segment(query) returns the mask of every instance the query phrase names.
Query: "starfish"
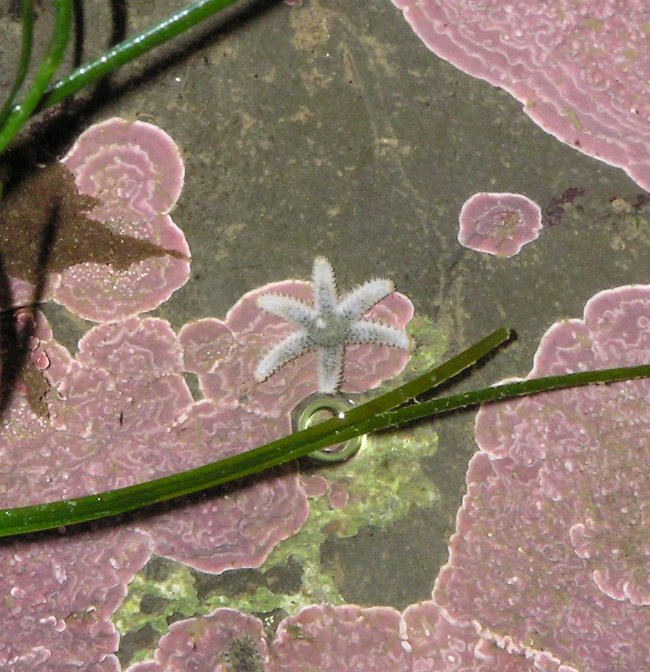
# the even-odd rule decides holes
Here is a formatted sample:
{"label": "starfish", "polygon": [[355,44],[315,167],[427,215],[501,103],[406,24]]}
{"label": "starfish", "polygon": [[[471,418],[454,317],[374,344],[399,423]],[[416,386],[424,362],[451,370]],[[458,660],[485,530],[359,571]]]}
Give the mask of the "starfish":
{"label": "starfish", "polygon": [[323,393],[334,393],[341,383],[346,345],[356,344],[375,344],[409,350],[409,339],[404,330],[362,318],[364,314],[381,300],[395,291],[394,283],[386,279],[373,279],[360,285],[340,299],[338,295],[333,267],[325,257],[315,257],[312,276],[314,298],[312,306],[294,297],[270,293],[259,296],[257,300],[258,307],[294,325],[297,329],[282,340],[263,357],[256,368],[255,377],[258,382],[262,382],[287,363],[309,352],[316,352],[318,356],[317,378],[319,391]]}

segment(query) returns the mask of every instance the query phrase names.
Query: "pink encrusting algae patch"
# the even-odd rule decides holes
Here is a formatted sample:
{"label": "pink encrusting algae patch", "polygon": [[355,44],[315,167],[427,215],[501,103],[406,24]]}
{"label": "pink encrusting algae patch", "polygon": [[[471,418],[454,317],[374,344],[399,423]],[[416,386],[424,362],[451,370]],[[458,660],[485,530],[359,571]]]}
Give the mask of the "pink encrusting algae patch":
{"label": "pink encrusting algae patch", "polygon": [[412,668],[412,657],[400,636],[400,611],[387,607],[362,608],[355,605],[334,606],[318,605],[302,609],[296,616],[290,617],[280,624],[272,645],[270,672],[302,672],[306,670],[318,670],[322,672],[352,672],[356,670],[366,670],[376,672],[409,672]]}
{"label": "pink encrusting algae patch", "polygon": [[268,650],[262,622],[256,618],[231,609],[222,608],[202,617],[198,617],[176,622],[170,626],[168,634],[162,637],[156,650],[154,660],[136,663],[127,668],[126,672],[233,672],[237,671],[258,672],[266,672],[268,661]]}
{"label": "pink encrusting algae patch", "polygon": [[183,348],[183,364],[186,371],[198,374],[208,373],[217,362],[222,361],[229,355],[235,343],[232,333],[225,323],[214,318],[205,318],[184,325],[179,332],[179,338]]}
{"label": "pink encrusting algae patch", "polygon": [[119,642],[119,636],[110,618],[125,596],[129,583],[150,557],[150,549],[146,541],[126,529],[104,529],[38,541],[18,541],[0,548],[0,593],[3,597],[2,630],[0,637],[0,669],[15,672],[119,672],[120,666],[114,655]]}
{"label": "pink encrusting algae patch", "polygon": [[[255,446],[287,432],[290,421],[265,418],[242,407],[219,408],[209,400],[193,402],[182,374],[183,353],[179,339],[163,319],[132,317],[94,327],[82,338],[76,358],[57,342],[41,316],[30,357],[46,357],[50,364],[42,373],[50,387],[46,394],[49,416],[37,417],[22,394],[14,394],[0,432],[0,455],[3,465],[0,482],[3,506],[16,506],[73,497],[119,487],[200,465]],[[21,542],[37,567],[15,562],[16,546],[8,546],[0,554],[0,576],[5,583],[9,609],[1,616],[0,661],[14,661],[6,669],[29,672],[119,669],[109,653],[117,651],[118,637],[109,617],[125,596],[127,584],[154,552],[210,572],[260,565],[277,543],[299,529],[307,518],[308,504],[296,470],[285,470],[233,490],[228,496],[178,504],[170,511],[116,529],[98,529],[87,537],[77,533],[50,542]],[[68,591],[72,591],[69,601],[55,602]],[[30,578],[30,590],[21,586],[25,576]],[[54,580],[46,573],[57,571]]]}
{"label": "pink encrusting algae patch", "polygon": [[524,245],[538,238],[542,225],[542,215],[540,207],[531,200],[521,194],[480,192],[469,198],[462,206],[459,218],[460,225],[458,239],[463,246],[476,251],[488,253],[501,257],[510,257],[518,254]]}
{"label": "pink encrusting algae patch", "polygon": [[101,203],[94,212],[104,220],[115,218],[147,220],[156,215],[168,213],[179,198],[184,180],[184,168],[178,147],[169,135],[153,124],[116,118],[112,118],[94,125],[81,134],[62,161],[75,176],[77,185],[81,192],[99,199]]}
{"label": "pink encrusting algae patch", "polygon": [[[151,537],[156,554],[177,560],[202,571],[216,573],[239,567],[256,567],[262,564],[270,552],[279,542],[297,532],[306,521],[309,509],[307,497],[301,486],[297,470],[288,468],[238,486],[224,496],[213,497],[163,513],[138,525],[138,529]],[[220,408],[210,401],[202,401],[192,407],[185,422],[172,431],[170,436],[162,439],[161,450],[184,453],[200,464],[212,461],[251,449],[289,432],[283,423],[268,419],[241,408]]]}
{"label": "pink encrusting algae patch", "polygon": [[126,269],[116,268],[109,264],[87,262],[70,267],[52,280],[51,297],[76,314],[93,321],[106,321],[153,309],[169,298],[189,277],[189,249],[182,231],[175,225],[168,213],[178,200],[184,180],[184,166],[177,146],[163,130],[149,123],[113,118],[91,127],[80,136],[62,162],[73,174],[80,193],[96,198],[101,203],[87,215],[103,223],[116,234],[131,236],[152,243],[168,253],[134,262]]}
{"label": "pink encrusting algae patch", "polygon": [[174,623],[170,628],[170,632],[161,639],[153,661],[138,663],[128,668],[126,672],[232,672],[242,670],[253,672],[413,672],[412,656],[400,635],[400,612],[388,607],[363,608],[352,605],[338,607],[321,605],[306,608],[280,623],[275,638],[269,643],[264,636],[262,623],[257,618],[227,609],[218,609],[207,616]]}
{"label": "pink encrusting algae patch", "polygon": [[[650,565],[650,380],[569,389],[486,407],[476,417],[476,438],[482,451],[471,460],[467,477],[468,491],[459,512],[448,565],[440,572],[433,598],[458,622],[476,622],[484,637],[534,659],[540,669],[603,672],[613,669],[643,669],[650,657]],[[541,341],[530,377],[645,363],[650,360],[650,286],[627,286],[599,293],[586,304],[583,320],[568,320],[552,326]]]}
{"label": "pink encrusting algae patch", "polygon": [[[130,317],[118,322],[97,325],[80,340],[78,356],[70,362],[65,377],[57,383],[56,392],[49,405],[52,426],[73,440],[73,447],[67,452],[79,458],[72,474],[83,483],[82,491],[90,492],[120,487],[198,466],[260,445],[289,432],[289,420],[266,419],[240,406],[221,407],[207,400],[194,402],[182,374],[183,355],[180,341],[167,322],[157,318]],[[237,489],[233,495],[181,506],[139,524],[136,529],[151,538],[154,552],[207,571],[218,572],[240,566],[258,566],[278,542],[300,529],[308,513],[307,499],[295,472],[284,472]]]}
{"label": "pink encrusting algae patch", "polygon": [[495,672],[535,672],[532,662],[498,648],[495,644],[478,638],[472,625],[453,625],[435,604],[429,601],[409,606],[402,614],[392,607],[375,607],[316,605],[306,607],[281,622],[272,640],[265,638],[262,622],[253,616],[229,609],[217,609],[206,616],[192,618],[172,624],[168,634],[162,637],[152,660],[137,663],[127,668],[126,672],[232,672],[242,670],[253,672]]}
{"label": "pink encrusting algae patch", "polygon": [[[311,352],[290,362],[261,383],[254,379],[255,368],[265,353],[294,330],[291,325],[258,307],[257,298],[265,294],[274,293],[294,297],[310,304],[313,297],[311,283],[297,280],[270,283],[247,293],[231,308],[223,322],[216,320],[203,320],[196,326],[190,325],[181,332],[180,336],[193,368],[197,371],[202,392],[207,397],[219,402],[219,406],[244,404],[254,412],[273,417],[286,417],[301,400],[318,391],[316,355]],[[403,370],[411,355],[406,351],[374,344],[346,346],[341,390],[350,393],[366,391],[393,377]],[[368,318],[403,330],[413,316],[413,305],[405,295],[394,292],[374,306],[367,314]],[[215,356],[212,366],[207,371],[202,353],[208,339]]]}
{"label": "pink encrusting algae patch", "polygon": [[550,0],[510,3],[499,0],[392,0],[424,43],[435,53],[461,70],[506,90],[524,105],[524,110],[537,124],[560,140],[591,156],[623,169],[642,187],[650,190],[650,160],[647,150],[650,140],[650,32],[648,28],[648,6],[646,0],[591,0],[573,3]]}
{"label": "pink encrusting algae patch", "polygon": [[534,672],[533,663],[520,656],[510,654],[489,641],[479,638],[472,624],[453,624],[432,600],[411,605],[406,608],[402,615],[401,635],[413,654],[413,672]]}

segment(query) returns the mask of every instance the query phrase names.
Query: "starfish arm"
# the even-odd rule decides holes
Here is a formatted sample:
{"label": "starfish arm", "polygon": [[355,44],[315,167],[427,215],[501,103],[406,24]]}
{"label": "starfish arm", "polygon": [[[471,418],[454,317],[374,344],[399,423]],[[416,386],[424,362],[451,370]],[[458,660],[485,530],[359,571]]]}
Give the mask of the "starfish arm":
{"label": "starfish arm", "polygon": [[318,349],[318,367],[317,371],[319,392],[324,393],[333,394],[338,388],[342,377],[344,358],[344,345],[336,345],[334,346],[322,347]]}
{"label": "starfish arm", "polygon": [[280,294],[262,294],[257,299],[257,306],[281,319],[289,322],[302,329],[308,329],[313,325],[315,318],[314,310],[305,303],[296,298]]}
{"label": "starfish arm", "polygon": [[347,294],[338,305],[336,311],[339,316],[349,320],[358,320],[371,308],[378,302],[395,291],[395,287],[392,281],[385,279],[375,279],[364,283]]}
{"label": "starfish arm", "polygon": [[338,296],[336,288],[336,282],[333,268],[329,261],[323,257],[316,257],[314,261],[312,276],[314,300],[314,311],[318,316],[323,317],[333,315],[338,303]]}
{"label": "starfish arm", "polygon": [[275,346],[260,360],[255,371],[254,377],[258,382],[262,382],[284,365],[311,350],[308,337],[306,333],[302,331],[296,331],[286,337]]}
{"label": "starfish arm", "polygon": [[386,325],[364,320],[358,320],[349,325],[346,336],[346,341],[351,344],[374,344],[397,348],[405,350],[410,350],[410,345],[408,337],[405,331]]}

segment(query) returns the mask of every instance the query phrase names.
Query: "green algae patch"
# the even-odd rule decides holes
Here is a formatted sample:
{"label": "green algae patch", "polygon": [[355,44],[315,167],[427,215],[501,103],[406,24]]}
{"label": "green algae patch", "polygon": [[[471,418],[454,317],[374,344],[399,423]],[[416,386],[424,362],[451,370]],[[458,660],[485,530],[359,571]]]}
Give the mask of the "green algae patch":
{"label": "green algae patch", "polygon": [[[408,515],[414,508],[429,509],[439,500],[439,494],[422,462],[435,454],[438,442],[436,435],[430,427],[422,426],[409,431],[365,438],[359,454],[347,463],[313,471],[328,480],[328,494],[311,500],[308,520],[299,532],[277,546],[264,564],[255,574],[267,576],[278,567],[285,567],[292,563],[301,569],[299,584],[285,591],[280,583],[272,590],[266,585],[255,586],[249,581],[250,592],[231,593],[207,591],[199,603],[199,613],[206,614],[219,607],[235,608],[249,613],[264,614],[280,611],[287,615],[296,613],[305,606],[316,603],[341,604],[345,602],[339,587],[339,578],[322,567],[321,548],[325,542],[333,538],[352,538],[365,527],[383,528],[388,527]],[[331,493],[343,491],[348,503],[336,508],[331,505]],[[252,570],[241,570],[230,574],[250,574]]]}
{"label": "green algae patch", "polygon": [[121,635],[122,642],[120,653],[126,648],[130,649],[130,655],[127,662],[118,654],[122,663],[133,663],[151,658],[158,641],[149,642],[147,646],[140,646],[138,642],[147,638],[137,635],[141,632],[155,632],[158,638],[167,632],[170,623],[181,618],[188,618],[195,615],[198,609],[198,599],[193,577],[189,567],[175,562],[154,556],[146,566],[135,577],[128,589],[128,595],[112,619]]}
{"label": "green algae patch", "polygon": [[403,372],[380,387],[378,391],[383,392],[389,389],[395,388],[418,376],[442,361],[443,356],[448,349],[448,339],[434,324],[430,317],[419,315],[415,315],[406,328],[407,334],[415,343],[415,348],[409,361]]}

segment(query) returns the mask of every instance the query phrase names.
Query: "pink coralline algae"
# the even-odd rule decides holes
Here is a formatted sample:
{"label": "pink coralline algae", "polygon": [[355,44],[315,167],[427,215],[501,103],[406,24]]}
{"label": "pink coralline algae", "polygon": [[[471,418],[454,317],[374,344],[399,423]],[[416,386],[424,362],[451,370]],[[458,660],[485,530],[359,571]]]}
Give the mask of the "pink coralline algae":
{"label": "pink coralline algae", "polygon": [[532,663],[521,656],[513,656],[492,642],[478,637],[472,624],[452,623],[432,600],[408,606],[403,612],[400,630],[402,638],[412,652],[414,672],[535,672]]}
{"label": "pink coralline algae", "polygon": [[[193,467],[252,447],[284,433],[284,424],[255,414],[243,408],[221,408],[210,401],[193,401],[182,375],[183,351],[179,340],[165,320],[135,317],[95,326],[82,338],[76,358],[53,339],[42,316],[30,357],[37,362],[45,355],[51,366],[40,372],[51,386],[45,398],[49,415],[36,415],[20,390],[15,394],[0,431],[0,491],[4,507],[72,497],[118,487]],[[224,496],[178,504],[167,512],[137,520],[112,532],[110,527],[86,534],[75,532],[53,540],[6,545],[0,553],[0,589],[8,606],[1,621],[0,668],[23,672],[82,670],[102,672],[119,670],[111,654],[117,649],[118,638],[109,618],[124,597],[128,583],[154,552],[211,572],[260,565],[275,545],[303,526],[309,507],[296,470],[287,470],[232,490]]]}
{"label": "pink coralline algae", "polygon": [[392,0],[424,43],[435,53],[463,71],[506,90],[524,105],[524,110],[537,124],[560,140],[591,156],[623,169],[642,187],[650,190],[650,161],[647,150],[650,139],[650,35],[647,29],[649,18],[647,0],[592,0],[576,3],[559,3],[554,0],[509,3],[498,0]]}
{"label": "pink coralline algae", "polygon": [[[295,533],[303,526],[308,514],[308,502],[296,470],[289,468],[239,486],[226,493],[160,514],[140,524],[138,528],[152,538],[155,554],[171,558],[206,572],[219,573],[229,569],[260,566],[279,542]],[[204,401],[191,408],[187,420],[160,445],[164,452],[182,451],[203,463],[216,460],[260,445],[284,434],[276,430],[278,424],[244,410],[221,409],[210,401]]]}
{"label": "pink coralline algae", "polygon": [[[71,672],[80,670],[98,672],[118,672],[119,665],[115,657],[119,636],[110,618],[125,596],[128,584],[151,556],[151,545],[148,539],[128,529],[95,529],[62,536],[54,533],[37,541],[21,540],[4,544],[0,550],[0,592],[3,602],[0,641],[0,669],[16,672]],[[88,445],[71,437],[69,441],[50,427],[46,417],[36,415],[19,388],[0,429],[0,492],[3,506],[18,505],[55,498],[76,490],[77,470]],[[40,318],[32,353],[44,355],[52,332]],[[51,370],[58,371],[58,352],[53,348],[47,355],[53,362]]]}
{"label": "pink coralline algae", "polygon": [[205,617],[192,618],[174,623],[170,626],[168,634],[161,638],[154,660],[137,663],[127,668],[127,672],[198,672],[203,670],[213,672],[233,672],[241,670],[251,672],[265,672],[268,659],[268,651],[261,620],[230,609],[218,609]]}
{"label": "pink coralline algae", "polygon": [[[66,453],[79,461],[68,474],[65,496],[89,492],[124,486],[191,468],[255,447],[286,432],[285,423],[255,415],[244,407],[223,407],[208,400],[194,402],[182,374],[183,353],[181,343],[166,321],[155,318],[130,317],[122,321],[97,325],[80,340],[77,357],[69,360],[64,377],[53,381],[56,391],[49,403],[51,427],[64,433],[72,442]],[[258,566],[277,543],[302,527],[309,507],[296,473],[289,471],[239,487],[233,494],[180,506],[138,524],[136,529],[152,539],[154,553],[182,561],[205,571],[218,572],[238,566]]]}
{"label": "pink coralline algae", "polygon": [[126,595],[127,585],[150,557],[150,550],[146,542],[127,530],[98,530],[35,542],[21,541],[6,545],[0,550],[0,592],[3,596],[2,631],[0,638],[0,669],[15,672],[119,672],[120,666],[114,654],[120,638],[110,617]]}
{"label": "pink coralline algae", "polygon": [[[169,298],[189,278],[189,249],[182,231],[175,225],[168,213],[178,200],[184,180],[184,168],[178,148],[170,137],[159,128],[149,123],[113,118],[91,127],[80,136],[61,163],[73,173],[80,193],[97,199],[101,203],[89,213],[90,217],[104,224],[115,233],[130,236],[151,242],[170,253],[133,263],[125,270],[110,265],[87,262],[73,266],[50,280],[51,298],[67,307],[76,314],[93,321],[105,321],[153,309]],[[17,283],[16,288],[22,290],[22,283]]]}
{"label": "pink coralline algae", "polygon": [[[644,669],[650,659],[650,496],[650,381],[641,380],[555,392],[483,408],[476,418],[476,435],[481,451],[471,460],[467,477],[468,491],[457,519],[457,530],[451,541],[450,560],[435,582],[434,599],[457,623],[475,623],[483,637],[535,662],[536,669],[563,672],[603,672]],[[599,293],[586,304],[583,320],[573,319],[552,326],[542,339],[530,377],[645,363],[650,360],[650,286],[627,286]]]}
{"label": "pink coralline algae", "polygon": [[303,672],[307,670],[318,670],[324,672],[363,670],[378,672],[392,672],[412,669],[412,655],[400,636],[400,613],[394,609],[386,607],[377,607],[365,609],[352,605],[336,607],[323,605],[308,607],[281,623],[272,646],[270,670],[274,672]]}
{"label": "pink coralline algae", "polygon": [[458,240],[463,246],[476,251],[488,253],[501,257],[510,257],[518,254],[524,245],[538,238],[542,223],[542,213],[538,205],[523,195],[507,193],[492,193],[482,192],[473,195],[463,204],[459,218],[460,225]]}
{"label": "pink coralline algae", "polygon": [[433,602],[429,601],[409,606],[402,614],[392,607],[373,607],[317,605],[306,607],[281,622],[272,640],[266,640],[260,619],[229,609],[218,609],[204,617],[197,617],[174,623],[162,638],[152,660],[137,663],[129,667],[125,672],[232,672],[243,670],[254,672],[495,672],[535,672],[531,662],[520,656],[512,656],[492,643],[478,638],[472,625],[452,625]]}
{"label": "pink coralline algae", "polygon": [[[197,374],[202,392],[208,398],[218,401],[220,407],[244,405],[255,413],[277,418],[288,418],[290,413],[301,400],[318,391],[316,353],[309,353],[290,362],[263,382],[255,380],[255,371],[257,364],[270,348],[281,341],[295,329],[290,324],[258,307],[258,297],[271,293],[290,296],[310,304],[313,300],[311,283],[297,280],[290,280],[269,284],[247,293],[230,309],[224,322],[210,318],[185,326],[179,334],[186,354],[186,365]],[[375,344],[346,346],[341,390],[352,393],[366,391],[401,372],[411,356],[406,351]],[[402,330],[413,316],[413,306],[409,299],[395,291],[366,313],[367,318]]]}
{"label": "pink coralline algae", "polygon": [[153,661],[138,663],[128,668],[127,672],[233,672],[239,669],[260,672],[413,672],[412,656],[400,633],[400,613],[393,608],[379,607],[365,609],[352,605],[337,607],[323,605],[306,608],[281,623],[273,641],[268,644],[263,634],[262,624],[258,619],[227,609],[218,609],[207,616],[175,623],[161,640]]}

